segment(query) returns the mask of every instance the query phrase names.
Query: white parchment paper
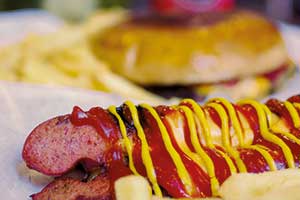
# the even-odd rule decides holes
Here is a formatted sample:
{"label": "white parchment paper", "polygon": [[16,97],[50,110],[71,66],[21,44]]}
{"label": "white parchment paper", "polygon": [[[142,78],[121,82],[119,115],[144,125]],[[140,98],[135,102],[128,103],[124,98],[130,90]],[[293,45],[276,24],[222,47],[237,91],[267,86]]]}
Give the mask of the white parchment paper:
{"label": "white parchment paper", "polygon": [[21,153],[23,144],[27,136],[33,128],[41,122],[58,115],[71,112],[74,105],[78,105],[86,110],[93,106],[102,106],[106,107],[111,104],[120,105],[124,100],[117,96],[96,92],[91,92],[78,89],[62,88],[56,88],[44,86],[34,86],[25,84],[0,82],[0,175],[0,199],[18,200],[25,199],[29,199],[30,194],[38,192],[50,179],[42,176],[27,169],[22,160]]}

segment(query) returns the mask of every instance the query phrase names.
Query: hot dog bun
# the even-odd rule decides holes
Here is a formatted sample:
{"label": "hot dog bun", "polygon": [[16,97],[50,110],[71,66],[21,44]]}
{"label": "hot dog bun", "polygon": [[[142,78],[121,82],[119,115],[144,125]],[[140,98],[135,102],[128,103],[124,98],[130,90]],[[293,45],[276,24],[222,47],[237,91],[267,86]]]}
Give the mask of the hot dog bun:
{"label": "hot dog bun", "polygon": [[132,18],[131,20],[107,30],[105,34],[101,34],[98,39],[94,44],[98,45],[98,54],[102,59],[106,60],[110,63],[113,70],[123,75],[133,81],[143,85],[163,85],[208,83],[234,79],[237,77],[246,77],[271,71],[286,62],[288,58],[282,39],[275,25],[263,17],[248,11],[238,11],[231,13],[191,16],[184,16],[164,17],[144,15]]}
{"label": "hot dog bun", "polygon": [[[165,97],[195,97],[208,95],[203,92],[207,85],[212,86],[220,91],[224,90],[235,99],[246,97],[255,98],[263,97],[272,91],[286,79],[283,73],[276,77],[276,81],[280,79],[280,83],[273,84],[273,80],[267,79],[271,84],[262,84],[261,79],[256,79],[266,74],[276,71],[284,65],[289,65],[289,58],[284,44],[278,29],[273,22],[258,14],[250,11],[237,10],[233,12],[221,13],[207,13],[199,15],[171,16],[162,16],[146,13],[129,15],[128,19],[109,28],[93,38],[91,44],[93,50],[100,59],[108,63],[113,71],[146,88]],[[243,91],[242,86],[246,79],[254,92],[242,93],[236,91]],[[226,82],[243,82],[239,85],[235,84],[228,88]]]}

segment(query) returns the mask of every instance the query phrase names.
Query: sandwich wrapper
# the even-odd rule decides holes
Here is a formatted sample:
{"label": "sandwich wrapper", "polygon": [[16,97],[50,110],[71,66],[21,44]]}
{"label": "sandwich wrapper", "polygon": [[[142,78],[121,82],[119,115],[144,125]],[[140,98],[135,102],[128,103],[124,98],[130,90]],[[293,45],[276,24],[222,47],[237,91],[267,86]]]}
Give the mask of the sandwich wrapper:
{"label": "sandwich wrapper", "polygon": [[[21,153],[24,142],[30,131],[40,123],[55,116],[70,113],[74,105],[78,105],[86,110],[93,106],[101,106],[106,107],[112,104],[119,105],[125,100],[116,95],[95,92],[79,89],[61,87],[41,86],[18,83],[0,82],[0,151],[0,160],[1,178],[0,182],[1,194],[1,199],[19,200],[26,199],[30,199],[30,195],[39,191],[52,179],[42,175],[27,168],[22,160]],[[300,34],[299,29],[285,25],[281,25],[282,31],[288,45],[290,53],[294,57],[296,61],[300,62]],[[277,97],[281,99],[285,99],[290,96],[300,93],[300,76],[298,72],[293,78],[286,83],[281,90],[271,97]],[[213,94],[210,96],[227,96],[224,94]]]}

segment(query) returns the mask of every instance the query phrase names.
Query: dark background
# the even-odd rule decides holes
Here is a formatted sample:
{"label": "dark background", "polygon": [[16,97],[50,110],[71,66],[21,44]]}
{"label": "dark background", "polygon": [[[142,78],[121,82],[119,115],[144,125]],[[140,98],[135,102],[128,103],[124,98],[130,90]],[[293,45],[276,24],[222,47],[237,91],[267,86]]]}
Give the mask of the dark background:
{"label": "dark background", "polygon": [[[242,8],[253,9],[264,13],[272,17],[290,22],[300,24],[300,0],[236,0],[237,6]],[[0,10],[13,10],[23,8],[38,8],[41,4],[41,0],[0,0]],[[111,7],[116,5],[126,7],[133,7],[139,9],[146,8],[148,4],[148,0],[99,0],[99,7]],[[292,2],[290,7],[286,8],[285,4],[288,4],[288,2]]]}

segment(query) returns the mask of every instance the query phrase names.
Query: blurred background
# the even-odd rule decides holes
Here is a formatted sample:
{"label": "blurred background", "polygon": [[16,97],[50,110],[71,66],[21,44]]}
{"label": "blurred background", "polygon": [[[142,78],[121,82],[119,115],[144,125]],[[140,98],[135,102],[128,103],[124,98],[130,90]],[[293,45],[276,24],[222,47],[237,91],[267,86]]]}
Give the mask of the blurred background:
{"label": "blurred background", "polygon": [[[228,97],[233,99],[248,98],[261,99],[280,90],[299,94],[298,83],[289,83],[290,79],[300,81],[300,77],[296,69],[300,62],[300,0],[25,0],[0,0],[0,81],[9,81],[87,89],[107,92],[134,99],[144,99],[159,102],[169,99],[192,98],[201,101],[214,96]],[[144,27],[156,20],[164,29],[158,29],[153,26]],[[192,25],[199,24],[199,28],[188,29],[182,22]],[[263,14],[241,11],[242,9],[253,10]],[[179,29],[173,30],[172,25],[178,25]]]}
{"label": "blurred background", "polygon": [[84,19],[87,16],[94,10],[101,8],[108,8],[117,6],[137,9],[154,8],[157,10],[163,11],[170,10],[173,1],[177,1],[177,5],[183,6],[183,7],[191,3],[193,5],[202,5],[215,4],[217,9],[229,9],[233,7],[239,7],[257,10],[276,19],[284,20],[293,23],[300,24],[300,0],[25,0],[0,0],[0,10],[12,10],[26,8],[43,8],[57,15],[66,19],[75,21]]}

